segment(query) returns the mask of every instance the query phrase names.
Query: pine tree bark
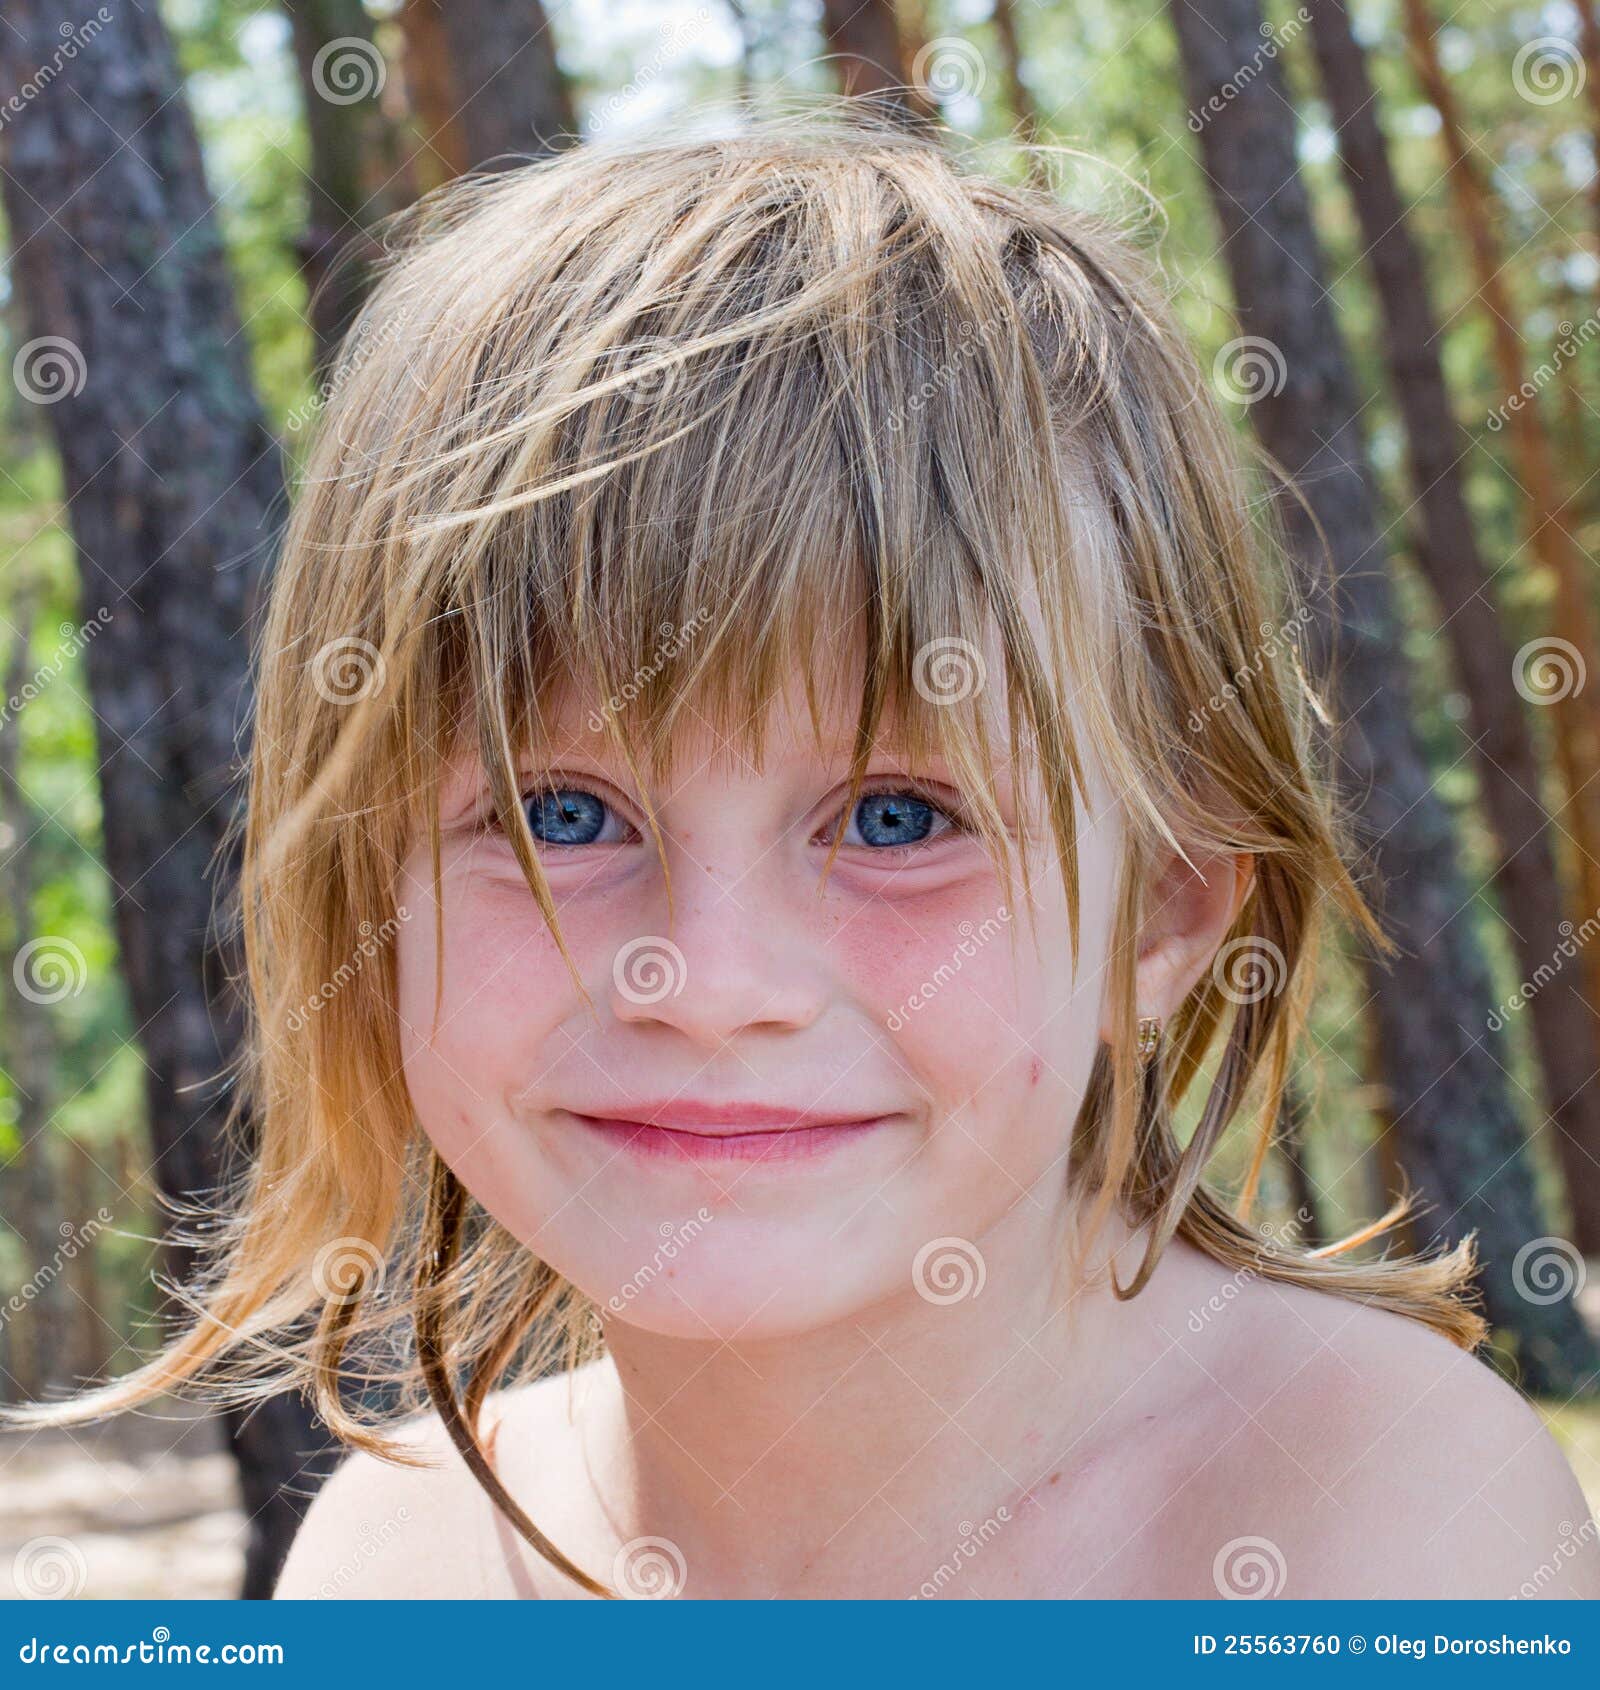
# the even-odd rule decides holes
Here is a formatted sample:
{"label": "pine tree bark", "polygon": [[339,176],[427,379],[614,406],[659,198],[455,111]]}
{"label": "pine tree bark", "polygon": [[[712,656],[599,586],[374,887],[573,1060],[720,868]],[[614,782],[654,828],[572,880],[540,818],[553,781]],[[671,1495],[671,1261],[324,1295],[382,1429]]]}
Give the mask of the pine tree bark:
{"label": "pine tree bark", "polygon": [[[1440,356],[1441,328],[1393,172],[1363,49],[1352,32],[1345,0],[1321,0],[1311,9],[1313,42],[1343,167],[1380,306],[1390,388],[1404,423],[1417,524],[1417,558],[1442,610],[1441,624],[1471,709],[1471,739],[1484,805],[1497,840],[1496,882],[1523,981],[1542,977],[1563,942],[1563,908],[1548,818],[1540,802],[1541,776],[1510,647],[1505,640],[1466,498],[1461,464],[1470,447],[1453,414]],[[1530,999],[1527,1010],[1571,1203],[1575,1241],[1586,1254],[1600,1254],[1600,1043],[1579,970],[1559,975]]]}
{"label": "pine tree bark", "polygon": [[841,90],[846,96],[871,103],[896,120],[914,128],[931,123],[935,111],[925,92],[917,86],[898,20],[894,0],[822,0],[823,30],[828,52],[835,62]]}
{"label": "pine tree bark", "polygon": [[321,379],[331,367],[338,344],[358,311],[368,285],[366,266],[380,255],[371,230],[382,214],[399,202],[399,197],[373,181],[373,166],[387,151],[383,138],[388,125],[379,101],[387,70],[362,0],[283,0],[290,22],[309,146],[306,186],[307,213],[298,253],[307,289],[315,374]]}
{"label": "pine tree bark", "polygon": [[468,171],[502,170],[554,152],[577,141],[577,121],[569,87],[558,61],[554,37],[541,0],[405,0],[398,17],[406,40],[406,82],[427,149],[437,157],[432,180],[441,181]]}
{"label": "pine tree bark", "polygon": [[992,19],[1000,45],[1008,100],[1019,135],[1027,144],[1037,141],[1040,129],[1036,105],[1022,72],[1022,48],[1014,0],[993,0]]}
{"label": "pine tree bark", "polygon": [[[211,1196],[233,1176],[222,1136],[228,1098],[218,1076],[237,1048],[243,1023],[223,970],[238,968],[211,921],[213,895],[230,887],[236,864],[221,846],[238,790],[240,739],[248,724],[248,630],[278,534],[285,487],[279,454],[258,407],[194,124],[155,0],[129,0],[96,13],[93,30],[62,0],[8,0],[0,41],[0,96],[24,101],[0,131],[0,181],[11,238],[11,272],[32,338],[15,365],[19,388],[43,405],[56,441],[87,616],[104,612],[103,627],[84,649],[96,727],[106,866],[112,882],[116,935],[143,1054],[157,1186],[171,1198]],[[305,1502],[329,1463],[329,1440],[299,1397],[279,1397],[224,1419],[239,1470],[248,1524],[245,1595],[266,1596]],[[167,1269],[180,1277],[191,1264],[174,1256]]]}
{"label": "pine tree bark", "polygon": [[[1444,72],[1426,0],[1403,0],[1403,16],[1414,68],[1427,98],[1439,113],[1449,184],[1504,394],[1505,433],[1533,555],[1554,582],[1554,616],[1546,647],[1553,655],[1547,670],[1557,679],[1549,694],[1557,753],[1569,801],[1561,819],[1573,841],[1574,873],[1580,887],[1585,920],[1600,917],[1600,769],[1600,643],[1590,597],[1592,566],[1568,525],[1572,503],[1562,480],[1553,443],[1540,412],[1537,386],[1529,381],[1523,341],[1505,277],[1505,260],[1491,221],[1492,196],[1465,131],[1453,89]],[[1592,1014],[1600,1017],[1600,947],[1589,943],[1581,949]]]}
{"label": "pine tree bark", "polygon": [[1591,172],[1588,187],[1591,212],[1591,233],[1596,261],[1600,261],[1600,15],[1593,0],[1574,0],[1579,22],[1579,52],[1584,74],[1585,90],[1592,121],[1591,144],[1596,167]]}
{"label": "pine tree bark", "polygon": [[1410,715],[1410,696],[1350,370],[1327,294],[1323,261],[1297,164],[1295,118],[1275,56],[1262,53],[1263,19],[1258,0],[1170,0],[1192,110],[1209,114],[1200,128],[1201,154],[1219,222],[1241,330],[1267,344],[1276,369],[1251,406],[1251,418],[1267,450],[1297,483],[1305,503],[1281,501],[1290,554],[1301,572],[1311,657],[1320,673],[1331,673],[1339,717],[1337,773],[1381,886],[1380,913],[1399,949],[1391,961],[1368,965],[1369,1003],[1399,1154],[1424,1207],[1416,1231],[1424,1244],[1476,1231],[1483,1261],[1482,1286],[1488,1317],[1514,1344],[1527,1390],[1567,1392],[1592,1384],[1600,1359],[1571,1302],[1534,1303],[1519,1295],[1512,1264],[1520,1246],[1547,1233],[1505,1075],[1481,1033],[1493,1005],[1488,970],[1475,935],[1451,817],[1434,791]]}

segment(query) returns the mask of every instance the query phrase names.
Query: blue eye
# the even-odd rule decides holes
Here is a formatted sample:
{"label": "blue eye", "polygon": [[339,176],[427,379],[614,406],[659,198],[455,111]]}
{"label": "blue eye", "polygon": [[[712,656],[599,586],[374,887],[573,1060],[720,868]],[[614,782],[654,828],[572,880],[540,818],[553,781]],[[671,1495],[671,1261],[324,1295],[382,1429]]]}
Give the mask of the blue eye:
{"label": "blue eye", "polygon": [[947,826],[954,825],[941,811],[911,791],[884,791],[863,796],[855,807],[845,841],[849,844],[859,843],[875,848],[905,847],[922,843],[929,839],[941,822]]}
{"label": "blue eye", "polygon": [[[584,788],[554,787],[526,794],[522,805],[534,841],[547,846],[568,848],[623,842],[630,834],[628,825],[597,792]],[[891,789],[863,794],[851,813],[843,843],[878,850],[906,849],[925,843],[961,826],[937,805],[929,802],[914,790]]]}
{"label": "blue eye", "polygon": [[533,794],[524,800],[530,828],[535,839],[542,843],[567,846],[587,845],[598,841],[608,819],[608,809],[603,800],[593,793],[579,789],[559,789]]}

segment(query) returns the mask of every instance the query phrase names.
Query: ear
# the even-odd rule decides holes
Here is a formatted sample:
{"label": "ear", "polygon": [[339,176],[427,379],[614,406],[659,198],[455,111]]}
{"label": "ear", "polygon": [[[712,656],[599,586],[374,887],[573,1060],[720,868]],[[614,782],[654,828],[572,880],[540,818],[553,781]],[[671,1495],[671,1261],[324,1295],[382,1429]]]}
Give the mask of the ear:
{"label": "ear", "polygon": [[[1248,896],[1254,876],[1254,859],[1249,853],[1217,852],[1201,856],[1191,850],[1188,860],[1173,850],[1164,855],[1146,901],[1146,917],[1139,936],[1135,986],[1137,1015],[1169,1019],[1211,963]],[[1102,1006],[1101,1036],[1109,1043],[1113,1037],[1109,1002]]]}

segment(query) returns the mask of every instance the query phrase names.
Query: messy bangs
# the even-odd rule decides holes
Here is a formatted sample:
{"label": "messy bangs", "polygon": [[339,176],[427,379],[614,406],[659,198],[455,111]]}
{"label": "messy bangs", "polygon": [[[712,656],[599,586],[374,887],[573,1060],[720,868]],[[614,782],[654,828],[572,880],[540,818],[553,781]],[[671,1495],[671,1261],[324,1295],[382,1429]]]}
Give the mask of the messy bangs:
{"label": "messy bangs", "polygon": [[[760,767],[771,704],[798,674],[819,736],[838,713],[855,723],[851,780],[858,784],[887,719],[907,758],[943,757],[972,803],[971,821],[1010,883],[1011,843],[996,822],[995,763],[1041,771],[1077,947],[1076,813],[1080,765],[1065,699],[1081,722],[1095,670],[1072,672],[1059,626],[1104,621],[1079,590],[1093,575],[1062,505],[1066,477],[1046,392],[1007,266],[1007,226],[972,203],[908,193],[920,154],[886,143],[897,170],[863,158],[828,196],[807,185],[805,158],[761,184],[718,170],[714,143],[685,191],[682,149],[667,156],[678,191],[650,194],[648,157],[618,181],[597,152],[584,190],[551,171],[563,212],[555,239],[483,252],[480,225],[540,223],[537,172],[457,190],[444,230],[425,211],[404,227],[333,385],[344,390],[306,479],[370,476],[365,512],[389,553],[379,653],[411,623],[419,643],[390,692],[392,756],[471,741],[531,890],[560,938],[536,853],[518,821],[520,761],[544,746],[556,696],[572,685],[595,702],[588,719],[639,778],[670,780],[690,727]],[[360,351],[404,315],[414,354],[402,380],[362,362]],[[438,758],[411,770],[412,820],[433,815]],[[306,533],[306,547],[335,561],[351,542]],[[434,320],[415,321],[416,302],[433,299]],[[628,218],[627,243],[599,238]],[[519,218],[501,216],[496,198],[516,199]],[[382,731],[378,714],[346,731]]]}
{"label": "messy bangs", "polygon": [[[486,1396],[604,1349],[597,1308],[474,1202],[426,1139],[402,1076],[392,937],[400,870],[425,825],[438,885],[443,771],[470,750],[547,925],[562,935],[520,802],[523,766],[550,743],[557,705],[573,688],[645,794],[699,738],[760,765],[771,706],[799,675],[815,729],[853,721],[852,785],[886,727],[907,759],[943,758],[1010,884],[1009,842],[996,823],[995,769],[1035,773],[1078,941],[1077,818],[1090,776],[1124,824],[1104,982],[1106,1024],[1076,1121],[1061,1123],[1069,1185],[1091,1197],[1086,1237],[1114,1207],[1145,1234],[1142,1261],[1117,1296],[1136,1296],[1175,1236],[1232,1270],[1386,1307],[1473,1348],[1485,1326],[1470,1302],[1471,1240],[1440,1256],[1352,1257],[1401,1212],[1315,1252],[1249,1216],[1312,994],[1324,919],[1337,912],[1380,950],[1386,943],[1351,876],[1347,824],[1326,777],[1323,715],[1300,655],[1304,623],[1228,428],[1146,262],[1116,227],[1044,193],[982,179],[929,141],[813,118],[752,121],[728,139],[573,149],[547,162],[442,189],[391,225],[379,282],[344,345],[291,514],[256,652],[257,697],[238,901],[250,1026],[232,1106],[256,1136],[242,1192],[196,1241],[209,1266],[184,1292],[194,1324],[136,1372],[65,1403],[6,1412],[12,1424],[68,1424],[127,1408],[193,1381],[239,1403],[301,1385],[340,1440],[399,1462],[418,1458],[384,1428],[397,1416],[348,1400],[358,1352],[402,1406],[426,1399],[497,1507],[539,1553],[600,1595],[504,1491],[477,1432]],[[1233,926],[1146,1059],[1138,1053],[1135,956],[1155,884],[1172,851],[1247,856],[1253,877]],[[1243,1192],[1228,1199],[1204,1179],[1225,1130],[1254,1118]]]}

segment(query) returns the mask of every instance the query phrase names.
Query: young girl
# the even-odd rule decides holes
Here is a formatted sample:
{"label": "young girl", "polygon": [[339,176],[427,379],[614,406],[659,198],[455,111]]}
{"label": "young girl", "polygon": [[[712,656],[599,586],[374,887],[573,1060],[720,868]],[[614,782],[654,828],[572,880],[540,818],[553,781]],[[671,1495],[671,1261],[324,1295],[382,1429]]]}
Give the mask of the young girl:
{"label": "young girl", "polygon": [[[280,1596],[1090,1597],[1596,1595],[1600,1577],[1583,1495],[1536,1415],[1474,1355],[1470,1242],[1443,1257],[1358,1261],[1247,1217],[1306,1004],[1324,907],[1377,934],[1346,868],[1295,648],[1302,614],[1269,572],[1231,440],[1164,300],[1114,231],[1039,194],[973,176],[929,142],[847,126],[767,120],[730,138],[581,151],[444,193],[416,213],[345,349],[275,578],[261,656],[242,908],[255,1022],[243,1084],[260,1151],[187,1335],[137,1373],[70,1406],[76,1418],[133,1405],[229,1363],[237,1391],[303,1384],[353,1453],[311,1505]],[[1238,1213],[1202,1180],[1225,1127],[1245,1116],[1256,1137]],[[364,1410],[351,1385],[381,1376],[406,1388],[399,1421]]]}

